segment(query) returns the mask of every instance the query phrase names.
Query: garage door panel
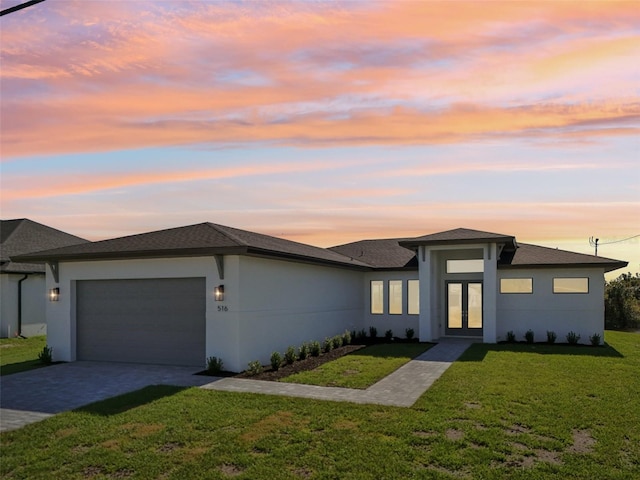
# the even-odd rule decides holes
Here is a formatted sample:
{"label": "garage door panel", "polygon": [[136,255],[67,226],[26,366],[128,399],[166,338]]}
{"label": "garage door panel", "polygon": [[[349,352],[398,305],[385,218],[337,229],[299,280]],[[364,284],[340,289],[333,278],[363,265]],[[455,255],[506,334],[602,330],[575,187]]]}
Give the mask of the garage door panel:
{"label": "garage door panel", "polygon": [[203,365],[205,357],[205,278],[181,278],[177,279],[149,279],[78,281],[76,286],[77,304],[77,359],[82,360],[111,361],[179,365]]}

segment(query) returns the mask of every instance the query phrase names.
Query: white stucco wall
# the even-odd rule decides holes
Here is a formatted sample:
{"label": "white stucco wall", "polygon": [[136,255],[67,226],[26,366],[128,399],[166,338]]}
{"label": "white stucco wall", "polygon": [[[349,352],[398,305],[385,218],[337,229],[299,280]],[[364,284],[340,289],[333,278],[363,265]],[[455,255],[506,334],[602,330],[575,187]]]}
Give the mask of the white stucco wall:
{"label": "white stucco wall", "polygon": [[[46,334],[45,303],[45,277],[41,274],[30,274],[22,283],[22,335],[28,337]],[[22,274],[0,274],[0,337],[16,336],[18,327],[18,282],[25,276]]]}
{"label": "white stucco wall", "polygon": [[[59,284],[55,283],[48,267],[46,291],[57,286],[60,290],[60,300],[56,302],[45,301],[48,329],[47,342],[53,349],[53,361],[75,361],[76,355],[75,282],[79,280],[169,278],[206,277],[206,314],[207,356],[214,350],[220,355],[232,355],[234,346],[232,341],[227,341],[228,330],[217,312],[217,306],[213,296],[214,287],[222,283],[233,282],[233,267],[229,269],[227,282],[220,281],[213,256],[212,257],[96,261],[86,262],[60,262],[59,267]],[[213,331],[223,332],[218,335],[210,335]],[[207,359],[203,358],[203,367]],[[231,285],[228,290],[233,291]]]}
{"label": "white stucco wall", "polygon": [[[572,330],[581,336],[580,343],[589,343],[589,337],[597,332],[603,339],[604,323],[604,274],[603,269],[574,268],[570,269],[498,269],[497,324],[497,341],[506,340],[506,332],[513,330],[518,341],[524,340],[525,331],[533,329],[535,341],[546,341],[547,330],[557,333],[557,343],[566,343],[566,334]],[[553,277],[587,277],[589,281],[589,294],[553,294]],[[533,278],[533,294],[501,294],[499,281],[503,278]]]}
{"label": "white stucco wall", "polygon": [[[49,271],[47,277],[47,290],[57,286],[61,289],[59,302],[46,302],[47,318],[49,325],[48,343],[53,349],[54,361],[76,361],[75,281],[82,280],[206,277],[206,357],[215,356],[223,360],[225,369],[233,371],[245,370],[249,361],[258,360],[266,364],[274,349],[283,352],[289,344],[298,346],[304,341],[323,339],[353,328],[362,317],[362,273],[341,269],[267,259],[228,255],[224,257],[224,279],[219,278],[214,257],[95,261],[89,262],[62,262],[59,266],[60,283],[56,285]],[[216,302],[213,295],[215,287],[222,284],[225,289],[224,301]]]}
{"label": "white stucco wall", "polygon": [[[406,329],[411,327],[414,331],[414,338],[419,338],[419,315],[408,315],[408,280],[419,280],[417,270],[413,271],[388,271],[368,272],[364,274],[363,290],[364,294],[362,322],[356,326],[356,330],[365,329],[368,336],[370,326],[376,327],[378,336],[382,337],[387,330],[391,330],[396,337],[404,338]],[[402,314],[389,314],[389,280],[402,280],[402,291],[403,303]],[[371,281],[384,280],[384,287],[383,291],[384,301],[384,314],[371,314]]]}
{"label": "white stucco wall", "polygon": [[289,345],[298,346],[305,341],[317,340],[343,333],[346,329],[353,330],[362,320],[363,289],[361,272],[337,268],[269,259],[241,256],[239,260],[239,286],[233,294],[238,296],[229,307],[229,313],[237,313],[239,352],[237,358],[224,359],[226,367],[235,371],[245,370],[249,361],[257,360],[267,364],[273,351],[284,352]]}

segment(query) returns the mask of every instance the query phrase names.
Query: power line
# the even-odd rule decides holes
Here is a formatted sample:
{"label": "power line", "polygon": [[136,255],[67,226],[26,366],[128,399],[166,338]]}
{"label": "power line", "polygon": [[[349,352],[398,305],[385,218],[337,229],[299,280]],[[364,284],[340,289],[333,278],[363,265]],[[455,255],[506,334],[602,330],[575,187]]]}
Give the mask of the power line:
{"label": "power line", "polygon": [[0,11],[0,16],[3,16],[20,10],[45,1],[46,0],[30,0],[28,1]]}
{"label": "power line", "polygon": [[619,243],[630,240],[635,238],[640,237],[640,234],[639,234],[624,239],[612,241],[609,242],[599,243],[599,238],[589,237],[589,245],[595,247],[595,254],[597,257],[598,253],[598,246],[601,245],[607,245]]}

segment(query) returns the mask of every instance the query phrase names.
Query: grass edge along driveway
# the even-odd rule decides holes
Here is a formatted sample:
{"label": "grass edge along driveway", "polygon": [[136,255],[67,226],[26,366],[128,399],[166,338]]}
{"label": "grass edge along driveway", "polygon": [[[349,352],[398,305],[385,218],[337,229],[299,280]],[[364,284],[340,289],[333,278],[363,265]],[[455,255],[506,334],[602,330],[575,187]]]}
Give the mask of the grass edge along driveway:
{"label": "grass edge along driveway", "polygon": [[27,338],[8,338],[0,339],[0,375],[7,375],[46,366],[38,360],[38,355],[46,344],[46,336],[35,336]]}
{"label": "grass edge along driveway", "polygon": [[281,379],[281,382],[360,389],[365,389],[374,384],[433,346],[433,344],[417,343],[388,343],[371,345],[320,366],[313,370],[300,372]]}
{"label": "grass edge along driveway", "polygon": [[415,479],[620,479],[640,478],[640,384],[640,334],[606,332],[607,348],[528,345],[472,345],[411,408],[400,408],[162,386],[151,387],[62,414],[19,430],[0,434],[0,477],[15,479],[85,478],[180,479],[258,479]]}

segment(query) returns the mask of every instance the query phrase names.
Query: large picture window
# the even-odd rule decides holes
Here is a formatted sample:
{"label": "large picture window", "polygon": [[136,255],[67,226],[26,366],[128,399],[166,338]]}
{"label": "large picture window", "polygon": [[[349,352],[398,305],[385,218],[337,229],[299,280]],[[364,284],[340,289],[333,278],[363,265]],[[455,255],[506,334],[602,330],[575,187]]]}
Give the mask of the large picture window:
{"label": "large picture window", "polygon": [[553,279],[553,293],[557,294],[574,293],[589,293],[589,285],[588,278],[565,278],[559,277]]}
{"label": "large picture window", "polygon": [[384,281],[371,281],[371,314],[384,314]]}
{"label": "large picture window", "polygon": [[408,315],[417,315],[420,313],[419,302],[419,280],[408,280]]}
{"label": "large picture window", "polygon": [[500,279],[500,294],[529,294],[533,293],[533,283],[532,278],[512,278],[506,279]]}
{"label": "large picture window", "polygon": [[403,312],[402,289],[402,280],[389,280],[389,314],[396,315],[401,315]]}

